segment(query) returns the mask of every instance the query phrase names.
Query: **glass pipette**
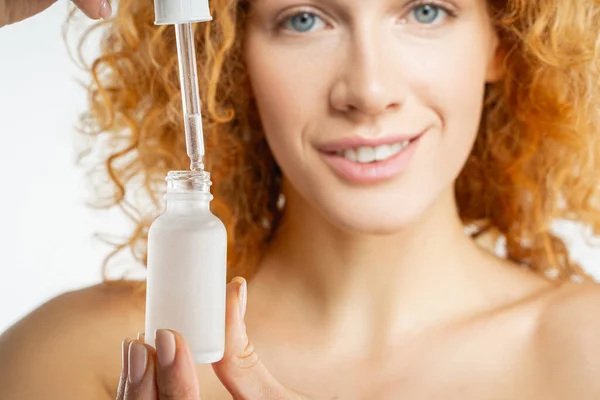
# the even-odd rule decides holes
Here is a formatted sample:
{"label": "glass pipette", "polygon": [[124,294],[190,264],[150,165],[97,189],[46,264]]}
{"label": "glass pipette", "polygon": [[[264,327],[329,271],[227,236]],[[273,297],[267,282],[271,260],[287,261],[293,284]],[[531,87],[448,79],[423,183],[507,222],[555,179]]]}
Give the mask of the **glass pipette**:
{"label": "glass pipette", "polygon": [[204,168],[203,160],[204,152],[204,143],[200,105],[197,71],[196,57],[192,25],[191,23],[185,23],[181,24],[175,24],[177,48],[179,65],[181,90],[183,106],[187,154],[191,160],[190,169],[193,171],[202,171]]}

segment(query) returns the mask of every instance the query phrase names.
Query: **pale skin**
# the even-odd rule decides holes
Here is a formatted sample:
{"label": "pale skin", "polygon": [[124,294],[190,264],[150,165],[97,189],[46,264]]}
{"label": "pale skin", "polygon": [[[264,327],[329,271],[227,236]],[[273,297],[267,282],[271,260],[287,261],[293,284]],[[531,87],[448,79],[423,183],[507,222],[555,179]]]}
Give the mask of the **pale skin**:
{"label": "pale skin", "polygon": [[[0,337],[0,398],[89,399],[299,399],[528,399],[600,399],[600,316],[600,291],[596,285],[556,284],[489,254],[464,234],[454,200],[452,184],[463,165],[477,132],[485,84],[500,80],[502,50],[482,0],[439,1],[440,11],[433,23],[416,20],[415,6],[399,0],[329,0],[325,1],[255,0],[244,43],[246,63],[268,141],[284,174],[285,216],[281,231],[270,246],[256,276],[248,283],[246,301],[238,279],[228,285],[226,357],[220,363],[194,367],[188,357],[184,338],[177,335],[177,349],[172,366],[164,366],[167,347],[126,344],[123,360],[120,355],[121,342],[144,328],[143,294],[133,295],[128,286],[99,286],[59,296],[28,316]],[[323,162],[319,147],[324,143],[354,136],[369,138],[426,129],[407,171],[378,184],[355,184],[340,177]],[[149,356],[142,382],[132,383],[132,364],[139,371],[138,351],[144,347]],[[310,30],[298,30],[289,18],[301,11],[311,14]]]}

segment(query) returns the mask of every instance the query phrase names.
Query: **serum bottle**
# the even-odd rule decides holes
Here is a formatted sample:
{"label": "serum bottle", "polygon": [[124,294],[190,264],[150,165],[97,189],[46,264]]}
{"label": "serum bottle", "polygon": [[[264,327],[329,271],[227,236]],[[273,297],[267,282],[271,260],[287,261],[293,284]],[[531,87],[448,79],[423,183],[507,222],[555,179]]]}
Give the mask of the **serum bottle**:
{"label": "serum bottle", "polygon": [[190,347],[196,364],[213,363],[223,358],[225,343],[226,265],[227,239],[225,226],[208,208],[213,197],[210,192],[210,173],[200,170],[196,171],[170,171],[167,176],[166,209],[151,225],[148,235],[147,287],[146,300],[146,342],[155,347],[154,333],[156,329],[172,329],[183,335]]}

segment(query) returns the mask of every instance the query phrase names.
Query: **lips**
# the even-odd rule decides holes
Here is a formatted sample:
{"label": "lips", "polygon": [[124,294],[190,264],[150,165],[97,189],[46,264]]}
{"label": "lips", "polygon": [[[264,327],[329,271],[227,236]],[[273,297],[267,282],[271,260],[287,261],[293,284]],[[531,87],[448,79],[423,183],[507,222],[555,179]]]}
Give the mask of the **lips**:
{"label": "lips", "polygon": [[400,135],[388,136],[377,138],[364,138],[356,136],[342,139],[340,140],[324,143],[317,146],[320,151],[328,153],[333,153],[343,151],[349,149],[356,149],[360,147],[376,147],[384,145],[392,145],[406,141],[410,141],[422,135],[424,131],[418,132],[420,133],[409,135]]}
{"label": "lips", "polygon": [[[391,179],[400,174],[407,169],[421,139],[426,132],[425,131],[417,135],[410,136],[406,135],[374,139],[367,139],[355,137],[325,144],[319,147],[320,153],[324,160],[338,176],[349,183],[358,184],[374,183]],[[382,146],[394,146],[400,143],[404,143],[400,150],[380,160],[376,157],[362,156],[361,152],[366,152],[369,148],[376,149]],[[351,156],[354,151],[357,157]]]}

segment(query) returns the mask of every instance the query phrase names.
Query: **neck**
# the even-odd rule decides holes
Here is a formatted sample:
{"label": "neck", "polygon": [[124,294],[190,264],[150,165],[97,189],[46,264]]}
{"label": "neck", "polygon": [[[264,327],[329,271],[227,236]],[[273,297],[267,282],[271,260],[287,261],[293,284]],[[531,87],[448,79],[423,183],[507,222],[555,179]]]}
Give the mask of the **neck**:
{"label": "neck", "polygon": [[[283,314],[291,314],[310,322],[311,326],[323,326],[339,346],[361,348],[405,336],[412,336],[429,328],[472,316],[485,303],[489,303],[489,288],[497,283],[493,281],[506,266],[482,250],[465,234],[456,210],[453,191],[450,189],[425,213],[426,217],[395,235],[362,235],[340,231],[327,222],[316,212],[294,196],[286,205],[286,215],[276,238],[272,243],[255,278],[267,287],[261,288],[275,296]],[[346,338],[350,343],[340,343],[338,338]]]}

